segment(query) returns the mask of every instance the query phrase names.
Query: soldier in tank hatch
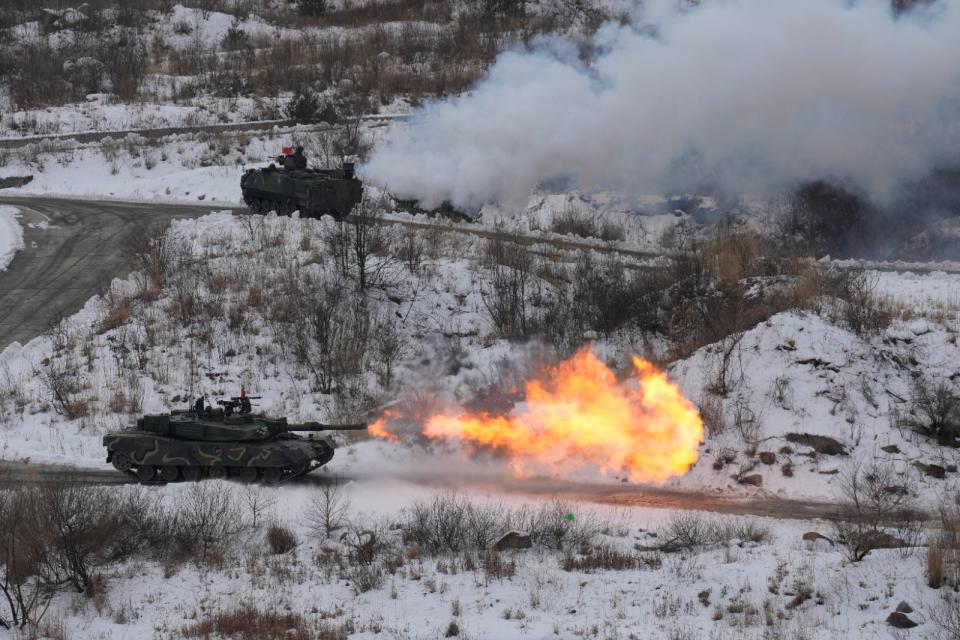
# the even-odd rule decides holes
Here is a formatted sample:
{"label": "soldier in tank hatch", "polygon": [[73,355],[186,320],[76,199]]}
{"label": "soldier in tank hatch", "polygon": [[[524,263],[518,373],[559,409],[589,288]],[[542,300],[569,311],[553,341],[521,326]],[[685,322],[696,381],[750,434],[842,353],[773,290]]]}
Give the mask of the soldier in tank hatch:
{"label": "soldier in tank hatch", "polygon": [[303,146],[297,146],[293,155],[294,164],[296,168],[301,169],[307,168],[307,160],[303,151]]}

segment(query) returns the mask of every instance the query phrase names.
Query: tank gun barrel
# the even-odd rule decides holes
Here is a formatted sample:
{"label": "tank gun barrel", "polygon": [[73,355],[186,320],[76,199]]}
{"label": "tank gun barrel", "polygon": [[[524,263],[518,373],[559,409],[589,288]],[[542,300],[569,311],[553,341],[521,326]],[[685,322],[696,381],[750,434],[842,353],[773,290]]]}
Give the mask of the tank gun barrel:
{"label": "tank gun barrel", "polygon": [[364,423],[340,424],[327,424],[316,422],[307,422],[299,424],[285,424],[278,430],[286,432],[296,431],[305,432],[338,431],[365,431],[368,425]]}

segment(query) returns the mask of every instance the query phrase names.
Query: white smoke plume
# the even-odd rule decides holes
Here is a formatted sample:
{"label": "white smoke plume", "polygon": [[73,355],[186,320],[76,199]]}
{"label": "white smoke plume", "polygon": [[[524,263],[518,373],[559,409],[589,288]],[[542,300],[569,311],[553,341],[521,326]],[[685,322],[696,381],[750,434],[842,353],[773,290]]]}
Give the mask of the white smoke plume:
{"label": "white smoke plume", "polygon": [[527,50],[503,52],[470,94],[429,104],[418,111],[410,125],[394,129],[361,169],[363,176],[400,196],[419,199],[429,207],[446,200],[462,208],[474,208],[490,202],[522,203],[535,185],[560,183],[586,190],[613,189],[633,194],[718,190],[767,194],[803,180],[825,178],[851,181],[877,196],[889,195],[900,179],[919,177],[934,165],[960,156],[960,0],[947,0],[895,17],[887,0],[710,0],[682,12],[653,2],[632,26],[606,25],[594,36],[591,60],[582,62],[577,44],[558,38],[542,39]]}

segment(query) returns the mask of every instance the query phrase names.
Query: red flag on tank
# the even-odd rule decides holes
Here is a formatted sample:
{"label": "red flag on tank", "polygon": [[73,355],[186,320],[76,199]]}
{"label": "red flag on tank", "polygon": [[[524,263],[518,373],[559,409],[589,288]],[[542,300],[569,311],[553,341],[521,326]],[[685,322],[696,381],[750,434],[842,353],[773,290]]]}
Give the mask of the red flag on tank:
{"label": "red flag on tank", "polygon": [[285,155],[291,155],[293,152],[292,147],[283,147],[281,152]]}
{"label": "red flag on tank", "polygon": [[246,396],[246,394],[244,386],[241,386],[240,395],[241,398],[245,398]]}

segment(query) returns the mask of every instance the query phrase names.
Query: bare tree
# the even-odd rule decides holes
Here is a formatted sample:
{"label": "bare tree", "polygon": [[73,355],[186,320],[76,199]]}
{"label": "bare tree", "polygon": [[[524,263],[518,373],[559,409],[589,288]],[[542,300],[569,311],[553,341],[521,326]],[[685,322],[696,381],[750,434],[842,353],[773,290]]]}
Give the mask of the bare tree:
{"label": "bare tree", "polygon": [[407,346],[405,339],[390,316],[385,315],[378,318],[373,334],[374,346],[373,350],[377,361],[382,367],[381,383],[386,387],[390,387],[393,377],[393,369],[395,364],[403,355]]}
{"label": "bare tree", "polygon": [[[369,287],[384,284],[396,261],[393,257],[387,255],[388,243],[383,226],[376,215],[386,207],[383,198],[372,201],[364,197],[354,208],[349,218],[352,233],[351,240],[352,257],[356,271],[357,285],[359,291],[364,294]],[[371,258],[380,253],[376,261]]]}
{"label": "bare tree", "polygon": [[745,333],[741,331],[729,335],[721,339],[715,346],[713,352],[715,357],[716,375],[709,387],[710,391],[721,396],[726,396],[737,382],[737,378],[733,369],[734,361],[739,359],[740,345]]}
{"label": "bare tree", "polygon": [[249,484],[244,487],[243,500],[250,517],[250,523],[255,529],[263,516],[271,511],[275,505],[277,500],[273,492],[269,492],[259,485],[255,484]]}
{"label": "bare tree", "polygon": [[488,243],[486,251],[489,285],[481,289],[481,296],[493,323],[500,335],[507,338],[520,338],[528,335],[528,290],[532,277],[533,260],[526,247],[518,242],[510,242],[498,237]]}
{"label": "bare tree", "polygon": [[897,473],[893,465],[887,462],[873,462],[868,464],[856,463],[849,467],[841,477],[839,486],[844,508],[843,519],[835,523],[837,538],[846,545],[848,557],[852,562],[860,561],[874,549],[908,547],[916,542],[921,526],[913,504],[911,488],[904,477]]}
{"label": "bare tree", "polygon": [[329,538],[334,532],[347,524],[347,518],[351,505],[349,498],[343,490],[342,481],[335,475],[326,476],[320,490],[311,496],[306,515],[306,521],[315,534]]}
{"label": "bare tree", "polygon": [[243,530],[241,509],[227,483],[221,482],[204,482],[190,485],[184,493],[176,513],[175,535],[182,550],[189,553],[198,551],[204,559],[214,550],[219,549],[223,543]]}
{"label": "bare tree", "polygon": [[3,598],[0,609],[0,629],[22,628],[32,623],[37,624],[45,613],[57,589],[44,574],[47,561],[44,546],[36,544],[36,532],[32,530],[27,519],[23,517],[27,507],[23,491],[0,491],[0,594]]}
{"label": "bare tree", "polygon": [[294,353],[298,362],[310,368],[318,388],[322,393],[330,393],[346,373],[359,373],[366,353],[369,336],[370,321],[366,298],[349,295],[339,281],[324,281],[315,286],[313,293],[306,297],[301,314],[298,318],[299,330],[294,333]]}

